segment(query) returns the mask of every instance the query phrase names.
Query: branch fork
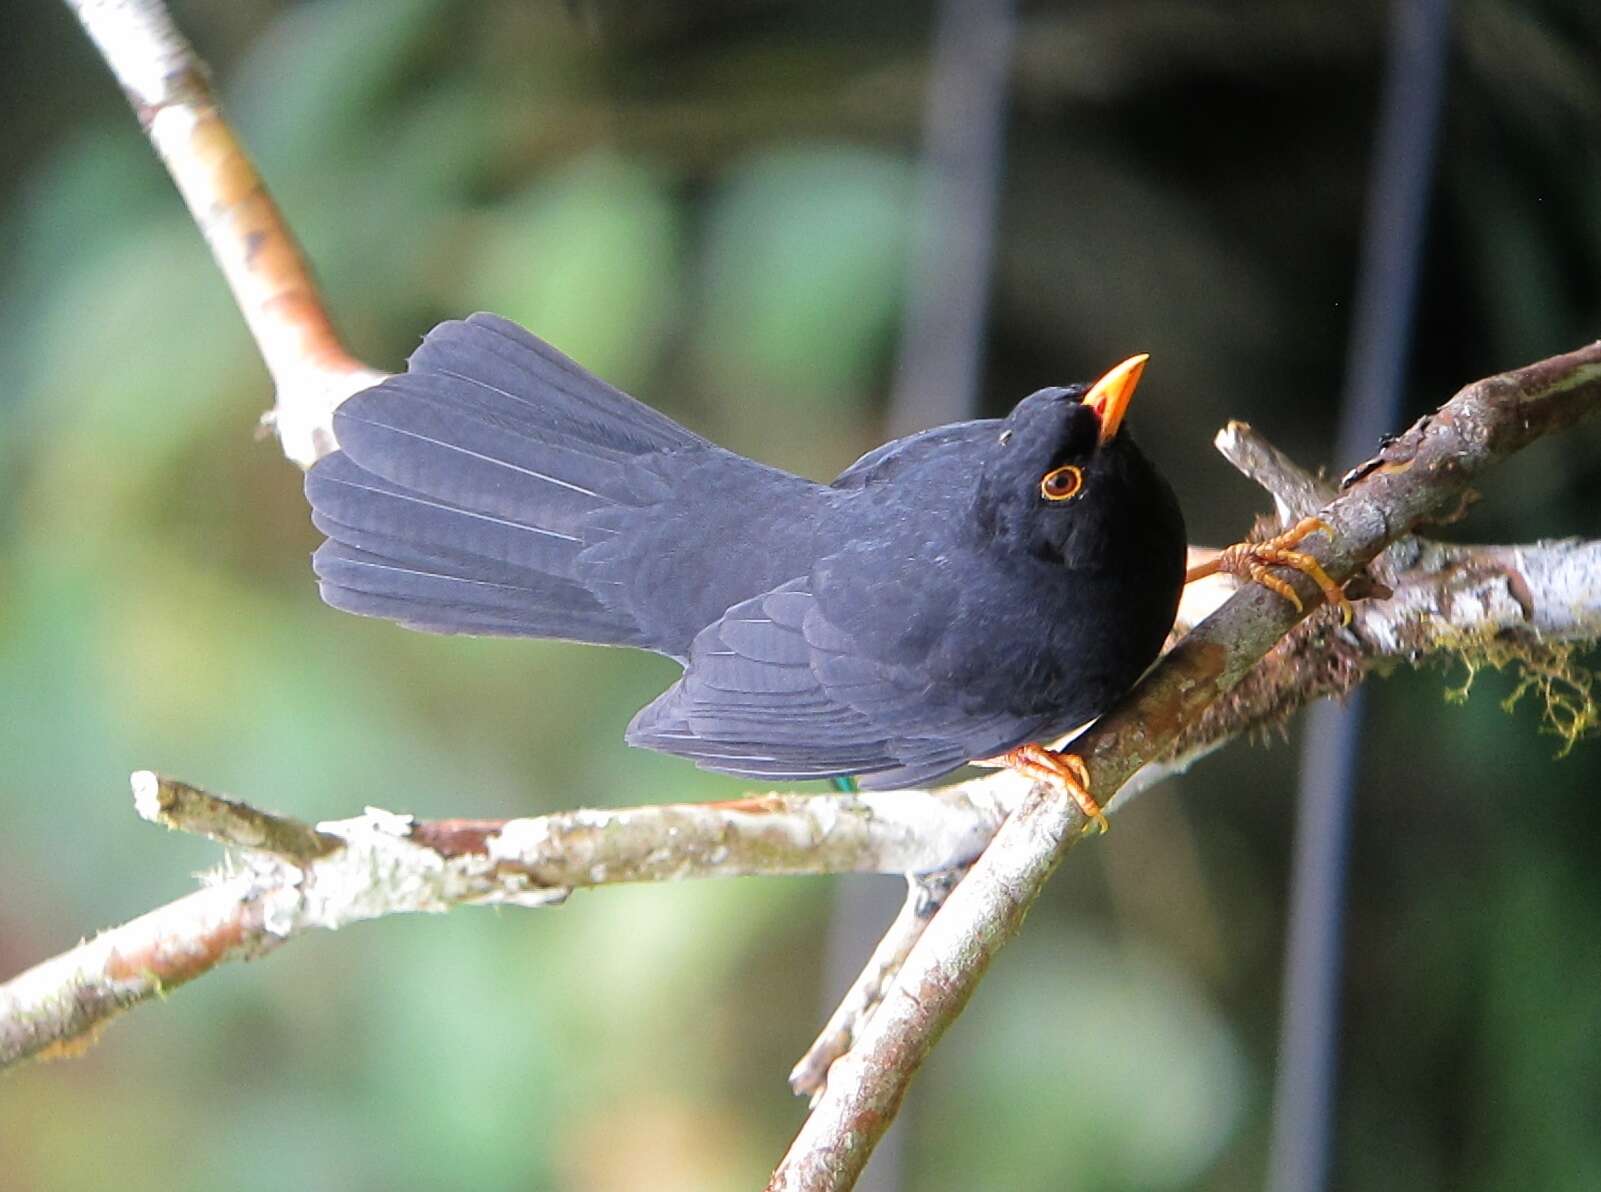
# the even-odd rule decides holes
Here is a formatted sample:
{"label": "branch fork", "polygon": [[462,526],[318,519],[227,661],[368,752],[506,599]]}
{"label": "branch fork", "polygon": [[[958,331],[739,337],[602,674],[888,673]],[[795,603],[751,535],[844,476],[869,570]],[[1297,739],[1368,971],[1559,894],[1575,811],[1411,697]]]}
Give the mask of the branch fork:
{"label": "branch fork", "polygon": [[[230,960],[255,958],[300,933],[382,915],[489,903],[549,907],[583,885],[728,874],[869,871],[947,875],[915,880],[908,901],[856,984],[791,1078],[796,1090],[813,1096],[812,1111],[768,1188],[845,1190],[854,1184],[921,1063],[1089,821],[1061,792],[1004,773],[941,789],[830,798],[770,795],[724,803],[574,812],[504,821],[422,821],[372,808],[351,819],[308,825],[142,771],[133,778],[138,811],[159,824],[216,838],[242,851],[200,890],[100,935],[0,985],[0,1068],[29,1056],[71,1053],[114,1015]],[[1601,543],[1552,543],[1521,547],[1445,547],[1408,537],[1420,525],[1458,517],[1479,473],[1527,444],[1601,410],[1601,343],[1471,385],[1332,487],[1298,469],[1240,423],[1219,435],[1221,451],[1272,492],[1283,524],[1316,515],[1333,533],[1309,552],[1336,582],[1371,564],[1393,600],[1362,603],[1349,630],[1316,613],[1308,626],[1279,595],[1219,578],[1186,592],[1180,621],[1191,628],[1128,697],[1073,743],[1108,809],[1251,728],[1273,723],[1304,702],[1359,681],[1371,667],[1456,647],[1465,633],[1517,644],[1601,639]],[[278,387],[276,407],[267,418],[288,457],[303,467],[334,448],[332,409],[385,374],[358,361],[340,344],[299,248],[212,96],[206,71],[157,0],[67,0],[115,74],[206,238]]]}

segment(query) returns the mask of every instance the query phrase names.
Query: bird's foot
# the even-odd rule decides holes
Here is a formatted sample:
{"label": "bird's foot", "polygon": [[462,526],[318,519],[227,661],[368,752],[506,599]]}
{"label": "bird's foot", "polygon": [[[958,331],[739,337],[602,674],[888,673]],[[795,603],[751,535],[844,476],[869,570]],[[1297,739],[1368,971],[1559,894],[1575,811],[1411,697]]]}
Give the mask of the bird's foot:
{"label": "bird's foot", "polygon": [[1350,624],[1353,613],[1352,606],[1341,585],[1328,576],[1315,557],[1295,549],[1309,535],[1320,531],[1333,538],[1333,528],[1319,517],[1307,517],[1285,532],[1260,542],[1241,542],[1223,549],[1215,559],[1190,570],[1186,575],[1186,583],[1220,571],[1259,583],[1288,600],[1298,612],[1303,611],[1303,602],[1289,582],[1271,573],[1271,567],[1286,567],[1302,572],[1319,586],[1327,603],[1339,609],[1343,624]]}
{"label": "bird's foot", "polygon": [[1037,744],[1028,744],[1008,752],[1002,759],[1006,765],[1035,780],[1045,782],[1066,792],[1089,820],[1096,824],[1101,834],[1110,828],[1106,815],[1089,790],[1090,780],[1085,762],[1076,754],[1054,751]]}

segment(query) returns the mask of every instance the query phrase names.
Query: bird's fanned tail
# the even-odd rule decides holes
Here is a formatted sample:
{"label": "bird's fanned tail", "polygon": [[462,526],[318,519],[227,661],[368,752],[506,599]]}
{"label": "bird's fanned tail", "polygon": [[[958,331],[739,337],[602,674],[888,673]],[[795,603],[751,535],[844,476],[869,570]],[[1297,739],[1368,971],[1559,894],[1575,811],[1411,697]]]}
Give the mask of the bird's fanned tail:
{"label": "bird's fanned tail", "polygon": [[585,581],[578,561],[583,551],[615,534],[622,512],[661,497],[662,480],[641,458],[708,447],[705,440],[603,382],[531,334],[496,316],[480,314],[436,327],[409,361],[408,371],[346,401],[333,418],[341,450],[314,465],[305,482],[315,524],[329,539],[313,557],[324,600],[335,607],[436,632],[555,637],[605,644],[657,647],[628,608]]}

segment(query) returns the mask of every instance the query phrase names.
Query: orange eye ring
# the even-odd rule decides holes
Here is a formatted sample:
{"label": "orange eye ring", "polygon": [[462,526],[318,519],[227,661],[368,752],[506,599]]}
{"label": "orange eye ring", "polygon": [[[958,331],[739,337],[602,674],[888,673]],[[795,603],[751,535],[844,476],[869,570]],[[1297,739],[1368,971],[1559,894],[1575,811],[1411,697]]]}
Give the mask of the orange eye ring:
{"label": "orange eye ring", "polygon": [[1040,490],[1043,498],[1052,502],[1060,502],[1072,499],[1079,494],[1083,486],[1083,471],[1076,465],[1064,465],[1045,474],[1040,483]]}

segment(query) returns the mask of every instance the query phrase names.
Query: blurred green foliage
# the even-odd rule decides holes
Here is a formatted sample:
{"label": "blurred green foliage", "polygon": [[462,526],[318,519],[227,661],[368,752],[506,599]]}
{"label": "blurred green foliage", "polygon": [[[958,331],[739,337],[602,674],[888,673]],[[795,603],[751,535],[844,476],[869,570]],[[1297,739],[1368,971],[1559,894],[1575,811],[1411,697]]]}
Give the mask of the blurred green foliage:
{"label": "blurred green foliage", "polygon": [[[660,659],[550,644],[428,638],[333,613],[318,602],[305,559],[315,544],[294,471],[251,431],[270,389],[221,281],[129,113],[62,5],[11,13],[0,57],[12,83],[0,233],[0,971],[7,974],[186,889],[216,850],[138,824],[125,774],[149,766],[315,819],[375,804],[427,814],[484,814],[729,795],[740,785],[621,745],[622,725],[674,672]],[[822,477],[877,441],[902,302],[930,16],[923,6],[423,0],[191,3],[176,7],[324,279],[335,314],[361,356],[394,368],[434,318],[487,307],[521,320],[607,376],[731,447]],[[0,1083],[0,1184],[9,1189],[745,1188],[757,1185],[801,1118],[782,1078],[832,1003],[819,977],[832,882],[783,880],[606,890],[557,910],[376,923],[215,974],[115,1028],[86,1060],[27,1069]],[[1156,357],[1133,421],[1183,495],[1197,541],[1231,540],[1261,502],[1207,447],[1223,420],[1246,417],[1306,462],[1328,462],[1381,54],[1382,7],[1241,1],[1027,5],[1018,47],[985,391],[989,409],[1145,348]],[[1595,746],[1556,764],[1531,712],[1500,713],[1494,676],[1459,710],[1439,699],[1448,677],[1425,671],[1375,687],[1357,822],[1336,1185],[1349,1189],[1601,1187],[1601,879]],[[906,1112],[908,1188],[1235,1189],[1260,1182],[1274,1048],[1293,752],[1239,745],[1119,818],[1119,830],[1068,865],[928,1069]],[[1463,0],[1408,410],[1431,408],[1462,381],[1592,339],[1601,314],[1601,18],[1589,0]],[[1498,473],[1463,535],[1498,541],[1601,531],[1601,437],[1593,428],[1542,445]]]}

